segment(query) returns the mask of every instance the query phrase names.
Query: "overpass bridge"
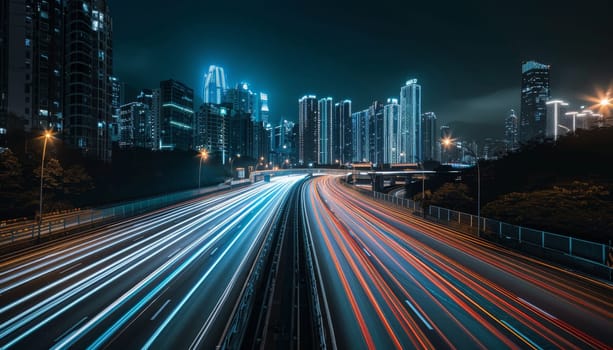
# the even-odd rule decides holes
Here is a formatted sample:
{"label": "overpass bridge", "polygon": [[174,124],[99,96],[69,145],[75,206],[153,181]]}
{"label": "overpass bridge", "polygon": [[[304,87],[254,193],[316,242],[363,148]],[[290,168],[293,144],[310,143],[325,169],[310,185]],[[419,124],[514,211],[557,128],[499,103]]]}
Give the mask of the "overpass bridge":
{"label": "overpass bridge", "polygon": [[308,174],[313,176],[322,175],[330,175],[343,176],[347,182],[355,183],[362,182],[366,182],[371,184],[373,190],[377,192],[382,192],[386,181],[393,183],[398,180],[410,181],[412,179],[426,179],[430,176],[438,175],[438,171],[412,168],[406,166],[417,166],[417,164],[399,164],[392,168],[383,170],[374,169],[369,165],[357,165],[352,168],[343,169],[323,168],[298,168],[254,171],[250,175],[250,180],[252,183],[265,180],[266,176],[275,176],[298,175]]}

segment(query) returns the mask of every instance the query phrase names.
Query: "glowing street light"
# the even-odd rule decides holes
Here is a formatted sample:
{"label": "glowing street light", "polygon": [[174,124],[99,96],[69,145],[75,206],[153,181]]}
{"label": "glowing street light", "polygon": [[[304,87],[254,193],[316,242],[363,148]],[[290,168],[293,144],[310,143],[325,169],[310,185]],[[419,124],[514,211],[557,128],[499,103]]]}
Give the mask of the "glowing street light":
{"label": "glowing street light", "polygon": [[200,159],[199,164],[198,183],[198,187],[200,190],[201,186],[201,172],[202,162],[208,158],[208,154],[206,150],[207,149],[201,149],[199,155]]}
{"label": "glowing street light", "polygon": [[51,130],[45,130],[43,137],[44,138],[42,158],[41,161],[40,187],[39,196],[39,203],[38,234],[38,240],[40,240],[40,233],[43,216],[43,192],[44,170],[44,163],[46,151],[47,141],[52,138],[52,134]]}
{"label": "glowing street light", "polygon": [[472,156],[476,159],[477,177],[477,236],[480,236],[480,195],[481,191],[480,178],[480,171],[479,160],[477,156],[473,150],[465,146],[464,143],[454,143],[451,139],[447,137],[442,139],[441,141],[444,147],[447,147],[453,144],[458,144],[464,149]]}
{"label": "glowing street light", "polygon": [[565,115],[570,116],[572,116],[573,120],[572,128],[573,134],[576,130],[576,118],[580,113],[576,111],[569,111],[571,112],[566,112]]}

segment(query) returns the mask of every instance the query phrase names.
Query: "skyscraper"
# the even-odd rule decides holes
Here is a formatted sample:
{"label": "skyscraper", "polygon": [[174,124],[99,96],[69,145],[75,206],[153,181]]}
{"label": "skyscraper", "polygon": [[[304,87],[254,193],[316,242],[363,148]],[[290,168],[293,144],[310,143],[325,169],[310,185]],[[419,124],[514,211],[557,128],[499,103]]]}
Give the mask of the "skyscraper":
{"label": "skyscraper", "polygon": [[319,133],[318,126],[318,110],[317,99],[315,95],[306,95],[299,99],[299,129],[298,162],[302,165],[306,165],[317,162],[318,158],[317,142]]}
{"label": "skyscraper", "polygon": [[506,151],[512,151],[518,149],[518,119],[513,109],[511,109],[508,115],[505,119],[504,124],[504,139],[506,146]]}
{"label": "skyscraper", "polygon": [[208,72],[204,76],[203,95],[203,99],[204,103],[213,103],[218,104],[222,103],[225,91],[227,90],[227,86],[225,73],[223,68],[219,66],[210,65]]}
{"label": "skyscraper", "polygon": [[229,109],[227,105],[220,105],[208,103],[203,103],[199,109],[197,119],[197,130],[196,147],[200,149],[202,148],[206,149],[210,156],[221,159],[224,164],[229,154],[229,138],[228,129]]}
{"label": "skyscraper", "polygon": [[383,130],[384,128],[383,141],[384,145],[383,160],[384,163],[400,163],[400,151],[399,147],[400,143],[400,134],[399,130],[400,124],[399,116],[400,112],[400,107],[396,98],[388,98],[386,103],[383,108]]}
{"label": "skyscraper", "polygon": [[260,92],[259,94],[258,103],[258,107],[259,117],[257,121],[260,121],[266,124],[269,123],[269,113],[268,98],[268,94],[266,93]]}
{"label": "skyscraper", "polygon": [[436,153],[437,135],[438,132],[437,127],[437,120],[436,116],[434,112],[427,112],[421,115],[422,121],[422,148],[423,154],[420,160],[421,162],[431,160],[437,159]]}
{"label": "skyscraper", "polygon": [[161,104],[160,127],[160,139],[161,149],[171,149],[188,150],[193,148],[194,126],[193,90],[186,85],[178,81],[170,79],[165,81],[160,82],[160,96]]}
{"label": "skyscraper", "polygon": [[370,133],[369,112],[369,108],[361,111],[352,113],[352,143],[353,153],[352,160],[355,162],[366,162],[370,161]]}
{"label": "skyscraper", "polygon": [[149,106],[141,102],[132,102],[121,106],[120,110],[119,128],[120,132],[119,146],[122,148],[142,148],[151,150],[157,147],[154,139],[152,136],[152,115]]}
{"label": "skyscraper", "polygon": [[330,96],[319,100],[318,105],[318,124],[317,128],[319,132],[317,139],[317,151],[318,155],[317,164],[333,164],[332,155],[332,149],[333,137],[332,132],[333,110],[333,100]]}
{"label": "skyscraper", "polygon": [[111,136],[109,131],[113,113],[112,108],[112,23],[107,0],[68,0],[66,4],[65,33],[65,55],[64,66],[65,100],[63,118],[65,123],[64,132],[64,141],[80,150],[86,155],[92,156],[105,161],[111,161]]}
{"label": "skyscraper", "polygon": [[520,115],[519,133],[520,141],[526,142],[532,139],[542,139],[545,137],[547,113],[546,103],[550,97],[550,66],[534,61],[522,62],[521,110]]}
{"label": "skyscraper", "polygon": [[351,100],[347,99],[334,104],[334,109],[332,127],[332,147],[333,151],[331,159],[339,160],[339,164],[344,164],[352,161],[352,134],[351,111]]}
{"label": "skyscraper", "polygon": [[410,79],[401,87],[400,96],[400,153],[405,155],[401,158],[401,162],[418,162],[422,155],[422,148],[421,111],[421,86],[417,83],[417,79]]}
{"label": "skyscraper", "polygon": [[368,160],[377,165],[383,163],[384,143],[384,116],[383,105],[377,101],[374,101],[368,110],[368,114],[369,144],[368,150],[369,154]]}
{"label": "skyscraper", "polygon": [[35,131],[51,128],[56,132],[61,132],[63,125],[63,99],[64,85],[63,81],[64,43],[64,12],[63,3],[59,1],[23,0],[19,1],[0,1],[1,22],[0,33],[0,128],[7,129],[1,125],[7,123],[8,112],[16,116],[25,131]]}

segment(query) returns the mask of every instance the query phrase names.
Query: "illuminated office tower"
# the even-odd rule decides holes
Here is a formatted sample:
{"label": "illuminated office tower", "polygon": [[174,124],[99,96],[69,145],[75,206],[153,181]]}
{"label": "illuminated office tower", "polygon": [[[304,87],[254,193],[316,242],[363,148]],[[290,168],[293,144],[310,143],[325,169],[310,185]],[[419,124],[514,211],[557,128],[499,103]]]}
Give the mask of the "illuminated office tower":
{"label": "illuminated office tower", "polygon": [[333,137],[332,132],[333,110],[333,99],[330,97],[319,99],[318,106],[318,123],[317,128],[319,132],[317,139],[317,151],[318,155],[317,164],[333,164],[332,155],[332,147]]}
{"label": "illuminated office tower", "polygon": [[219,66],[211,65],[208,71],[204,76],[203,95],[203,99],[204,103],[208,103],[221,104],[224,98],[224,94],[227,89],[226,77],[223,68]]}
{"label": "illuminated office tower", "polygon": [[513,109],[511,109],[508,116],[505,118],[504,127],[505,132],[504,139],[507,151],[512,151],[518,149],[518,119]]}
{"label": "illuminated office tower", "polygon": [[436,116],[434,112],[427,112],[422,114],[422,122],[421,120],[422,128],[422,150],[423,154],[419,161],[421,162],[430,160],[434,160],[437,158],[436,153],[437,148],[436,146],[438,138],[437,137],[438,132],[437,127],[437,120]]}
{"label": "illuminated office tower", "polygon": [[534,61],[522,62],[521,110],[520,114],[519,137],[521,142],[526,142],[532,139],[542,139],[545,137],[547,122],[547,108],[546,103],[550,97],[550,66]]}
{"label": "illuminated office tower", "polygon": [[316,163],[318,159],[318,152],[317,147],[319,131],[318,128],[319,123],[318,119],[318,107],[316,95],[306,95],[299,99],[299,119],[298,123],[299,127],[298,162],[302,165],[307,165],[311,163]]}
{"label": "illuminated office tower", "polygon": [[332,127],[332,159],[336,162],[338,160],[339,165],[348,163],[352,161],[352,134],[351,111],[351,100],[347,99],[334,104],[334,109]]}
{"label": "illuminated office tower", "polygon": [[399,120],[400,107],[396,98],[388,98],[386,103],[383,108],[383,128],[384,132],[383,137],[383,162],[389,164],[396,163],[400,163],[400,151],[399,147],[400,143]]}
{"label": "illuminated office tower", "polygon": [[193,90],[186,85],[178,81],[170,79],[165,81],[160,82],[160,149],[171,149],[186,150],[193,149],[194,141],[194,119],[195,119],[193,107]]}
{"label": "illuminated office tower", "polygon": [[417,83],[417,79],[410,79],[401,87],[400,96],[400,148],[400,153],[404,155],[401,159],[401,162],[418,162],[422,155],[422,149],[421,112],[421,86]]}
{"label": "illuminated office tower", "polygon": [[353,151],[352,162],[366,162],[370,161],[370,137],[369,108],[361,111],[352,113],[352,145]]}

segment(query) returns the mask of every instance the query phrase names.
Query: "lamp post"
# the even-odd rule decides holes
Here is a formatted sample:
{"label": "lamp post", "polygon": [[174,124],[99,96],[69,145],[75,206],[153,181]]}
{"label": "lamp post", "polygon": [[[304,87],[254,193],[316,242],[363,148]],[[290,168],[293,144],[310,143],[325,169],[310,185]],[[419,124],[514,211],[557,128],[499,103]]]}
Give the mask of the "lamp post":
{"label": "lamp post", "polygon": [[240,154],[236,154],[236,156],[234,157],[230,157],[229,160],[230,164],[231,178],[230,187],[232,187],[232,183],[234,176],[233,167],[233,163],[236,158],[240,158]]}
{"label": "lamp post", "polygon": [[579,113],[580,112],[574,111],[570,111],[572,112],[566,112],[565,115],[570,116],[572,116],[573,119],[572,130],[574,134],[576,130],[576,118]]}
{"label": "lamp post", "polygon": [[554,114],[553,133],[554,141],[557,141],[558,135],[558,118],[559,110],[560,106],[568,106],[568,103],[565,102],[561,100],[551,100],[546,102],[547,105],[553,104],[554,106]]}
{"label": "lamp post", "polygon": [[[477,175],[477,236],[480,237],[480,195],[481,191],[480,178],[480,169],[478,156],[476,155],[474,151],[468,148],[462,143],[461,145],[470,155],[474,157],[476,161]],[[450,146],[453,142],[448,138],[443,138],[442,141],[444,147]]]}
{"label": "lamp post", "polygon": [[43,150],[41,162],[40,186],[39,197],[39,207],[38,230],[38,240],[40,240],[40,235],[41,227],[43,216],[43,192],[44,170],[44,163],[46,152],[47,141],[51,138],[52,134],[50,130],[46,130],[44,133],[44,137]]}
{"label": "lamp post", "polygon": [[200,159],[199,163],[198,182],[198,187],[200,190],[201,186],[201,169],[203,160],[206,160],[208,156],[206,149],[201,149],[200,153],[199,154]]}

